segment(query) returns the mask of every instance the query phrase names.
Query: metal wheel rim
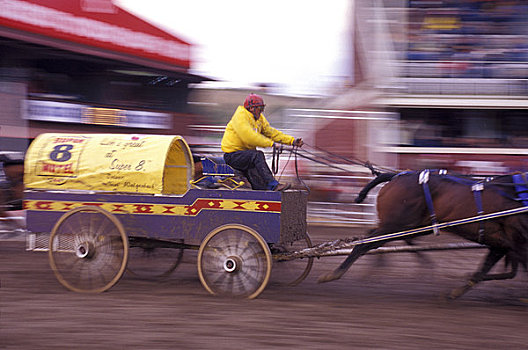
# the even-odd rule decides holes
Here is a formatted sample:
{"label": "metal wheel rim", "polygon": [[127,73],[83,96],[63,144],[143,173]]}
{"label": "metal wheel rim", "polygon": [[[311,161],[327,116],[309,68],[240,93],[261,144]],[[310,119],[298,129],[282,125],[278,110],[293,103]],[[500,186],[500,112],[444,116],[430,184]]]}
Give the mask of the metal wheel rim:
{"label": "metal wheel rim", "polygon": [[205,289],[211,294],[252,299],[256,297],[265,289],[271,274],[272,259],[268,245],[257,232],[246,226],[233,224],[219,227],[208,234],[201,244],[198,254],[198,271],[200,280]]}
{"label": "metal wheel rim", "polygon": [[[75,292],[92,293],[97,293],[105,291],[112,287],[122,276],[126,268],[128,257],[128,240],[122,225],[115,216],[98,207],[92,206],[83,206],[72,210],[64,214],[56,223],[51,233],[48,253],[50,265],[56,277],[63,286]],[[86,252],[81,249],[87,248]]]}
{"label": "metal wheel rim", "polygon": [[[274,261],[271,279],[271,283],[276,283],[282,285],[295,286],[301,283],[309,274],[312,268],[314,259],[312,256],[308,258],[291,260],[292,261]],[[302,246],[293,248],[288,247],[288,251],[293,250],[298,250],[314,246],[307,232],[304,239],[298,241]],[[284,278],[283,274],[289,275]],[[304,267],[299,266],[304,264]]]}

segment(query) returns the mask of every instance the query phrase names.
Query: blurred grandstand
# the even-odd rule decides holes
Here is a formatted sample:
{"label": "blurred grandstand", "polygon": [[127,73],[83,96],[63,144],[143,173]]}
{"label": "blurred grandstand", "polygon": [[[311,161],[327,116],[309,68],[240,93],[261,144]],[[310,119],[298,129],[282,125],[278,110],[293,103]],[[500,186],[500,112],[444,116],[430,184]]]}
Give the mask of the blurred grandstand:
{"label": "blurred grandstand", "polygon": [[397,58],[390,63],[396,73],[385,94],[378,102],[399,114],[399,141],[384,150],[397,153],[400,167],[406,168],[441,167],[468,173],[482,172],[499,173],[528,169],[525,159],[528,137],[528,130],[525,126],[528,114],[528,1],[485,1],[475,0],[453,1],[412,1],[383,1],[390,42]]}
{"label": "blurred grandstand", "polygon": [[[275,110],[268,111],[268,118],[276,126],[304,136],[308,143],[350,158],[367,159],[376,164],[397,169],[443,168],[463,174],[489,175],[528,170],[528,130],[525,126],[528,115],[528,11],[527,1],[483,1],[475,0],[457,1],[355,0],[351,4],[354,16],[351,20],[351,76],[346,77],[342,85],[334,88],[331,96],[321,99],[297,99],[266,94]],[[373,224],[373,200],[367,203],[368,209],[350,203],[354,195],[370,176],[368,169],[343,163],[339,167],[347,167],[348,171],[340,172],[315,164],[303,164],[304,176],[312,187],[312,216],[323,222],[327,219],[333,222]],[[200,131],[221,134],[225,120],[245,92],[195,91],[192,100],[208,115],[222,113],[215,126],[200,126]],[[358,215],[339,215],[343,219],[335,221],[335,214],[344,212]],[[215,105],[209,105],[211,95],[215,96]],[[229,103],[222,105],[223,95]],[[327,204],[313,205],[320,200]]]}

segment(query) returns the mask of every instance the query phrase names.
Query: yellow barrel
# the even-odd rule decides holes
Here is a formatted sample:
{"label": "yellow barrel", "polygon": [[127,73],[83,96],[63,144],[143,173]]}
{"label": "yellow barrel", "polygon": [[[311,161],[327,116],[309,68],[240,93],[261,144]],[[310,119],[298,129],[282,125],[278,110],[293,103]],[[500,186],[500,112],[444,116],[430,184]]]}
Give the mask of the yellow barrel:
{"label": "yellow barrel", "polygon": [[24,180],[26,189],[63,190],[80,190],[110,192],[158,194],[184,194],[189,189],[194,170],[192,155],[188,145],[181,136],[167,135],[94,134],[57,134],[46,133],[38,136],[31,144],[26,154]]}

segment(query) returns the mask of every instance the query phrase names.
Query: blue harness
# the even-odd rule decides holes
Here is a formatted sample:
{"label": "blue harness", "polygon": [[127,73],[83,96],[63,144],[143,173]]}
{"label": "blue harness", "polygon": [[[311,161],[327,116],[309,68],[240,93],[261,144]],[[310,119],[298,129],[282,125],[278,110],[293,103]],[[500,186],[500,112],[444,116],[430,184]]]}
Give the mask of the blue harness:
{"label": "blue harness", "polygon": [[436,215],[434,209],[432,198],[428,184],[429,180],[430,171],[431,170],[427,169],[422,171],[419,175],[419,184],[421,184],[423,188],[427,207],[428,207],[430,214],[434,234],[439,236],[439,230],[437,226],[438,222],[437,223]]}
{"label": "blue harness", "polygon": [[516,174],[512,175],[513,181],[515,185],[515,189],[518,196],[515,200],[520,201],[524,206],[528,206],[528,186],[527,188],[528,182],[526,177],[526,173],[522,173],[520,174]]}
{"label": "blue harness", "polygon": [[[426,169],[419,174],[419,184],[422,185],[427,206],[429,210],[434,233],[438,235],[439,231],[436,225],[438,224],[435,213],[432,199],[428,185],[430,170]],[[482,192],[484,189],[484,183],[481,181],[474,181],[446,175],[452,180],[462,184],[471,185],[471,189],[473,193],[477,210],[477,216],[480,216],[484,214],[482,203]],[[517,197],[512,199],[521,202],[524,206],[528,206],[528,181],[526,172],[512,175],[514,185]],[[479,223],[479,235],[478,242],[482,242],[484,231],[484,221],[480,220]],[[437,174],[444,175],[448,172],[444,170],[439,170]]]}
{"label": "blue harness", "polygon": [[[439,230],[437,226],[438,223],[435,212],[432,198],[428,184],[430,172],[432,172],[428,169],[424,169],[419,175],[419,184],[422,185],[427,206],[429,210],[434,234],[439,236]],[[477,215],[479,216],[484,214],[482,203],[482,198],[481,194],[484,188],[483,182],[475,182],[450,176],[449,178],[456,182],[471,185],[471,189],[473,193],[477,209]],[[484,225],[483,221],[479,221],[479,242],[482,240],[484,231]],[[447,175],[447,170],[437,170],[439,175]],[[526,196],[528,200],[528,192],[526,192]]]}

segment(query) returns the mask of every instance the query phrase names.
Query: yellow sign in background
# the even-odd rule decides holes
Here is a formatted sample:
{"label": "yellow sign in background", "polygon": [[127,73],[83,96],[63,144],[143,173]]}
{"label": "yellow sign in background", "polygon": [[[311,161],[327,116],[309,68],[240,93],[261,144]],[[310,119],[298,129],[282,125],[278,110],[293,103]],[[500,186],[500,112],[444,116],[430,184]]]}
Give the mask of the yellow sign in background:
{"label": "yellow sign in background", "polygon": [[28,189],[80,190],[161,194],[181,194],[187,192],[193,173],[193,165],[191,152],[184,139],[179,136],[159,135],[95,134],[41,134],[33,141],[26,154],[25,167],[25,185]]}

